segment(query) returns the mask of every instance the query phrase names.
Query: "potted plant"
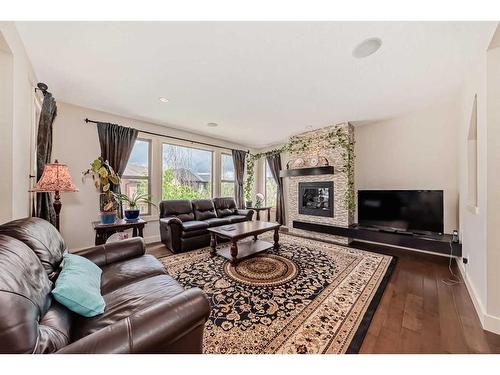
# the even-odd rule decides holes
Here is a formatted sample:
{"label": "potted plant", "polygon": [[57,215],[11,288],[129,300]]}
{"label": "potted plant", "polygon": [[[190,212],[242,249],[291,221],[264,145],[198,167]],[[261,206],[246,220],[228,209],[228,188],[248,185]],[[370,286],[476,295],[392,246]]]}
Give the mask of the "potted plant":
{"label": "potted plant", "polygon": [[109,164],[109,162],[101,157],[99,157],[93,161],[90,168],[83,172],[83,176],[92,176],[96,189],[101,190],[100,201],[100,218],[102,224],[111,224],[115,222],[117,217],[115,196],[112,190],[113,185],[119,185],[120,179],[113,169]]}
{"label": "potted plant", "polygon": [[128,221],[133,221],[138,220],[140,212],[138,205],[140,203],[146,203],[151,205],[156,206],[151,200],[149,194],[135,192],[131,197],[125,194],[118,193],[113,193],[116,200],[123,204],[127,202],[128,208],[124,210],[125,218]]}

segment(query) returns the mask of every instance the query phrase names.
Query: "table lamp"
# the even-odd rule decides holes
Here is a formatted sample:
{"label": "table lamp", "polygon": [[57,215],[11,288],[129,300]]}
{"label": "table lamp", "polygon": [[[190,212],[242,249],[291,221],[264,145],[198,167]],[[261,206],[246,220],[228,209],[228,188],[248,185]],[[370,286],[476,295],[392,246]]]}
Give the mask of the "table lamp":
{"label": "table lamp", "polygon": [[75,192],[79,190],[74,185],[71,178],[67,164],[60,164],[56,159],[54,163],[50,163],[45,165],[42,175],[40,179],[31,191],[34,192],[55,192],[53,205],[56,215],[56,227],[59,231],[59,217],[62,205],[60,198],[60,192]]}

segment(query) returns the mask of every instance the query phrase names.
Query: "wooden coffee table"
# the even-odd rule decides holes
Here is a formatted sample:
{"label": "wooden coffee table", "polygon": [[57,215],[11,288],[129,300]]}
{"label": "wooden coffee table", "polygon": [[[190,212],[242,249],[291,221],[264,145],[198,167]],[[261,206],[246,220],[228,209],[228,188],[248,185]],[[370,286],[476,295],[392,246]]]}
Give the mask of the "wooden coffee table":
{"label": "wooden coffee table", "polygon": [[[220,255],[230,260],[232,264],[236,264],[239,260],[271,248],[279,249],[279,232],[280,224],[261,221],[247,221],[240,223],[230,224],[218,227],[207,228],[211,235],[211,241],[212,255]],[[274,243],[258,239],[258,235],[270,231],[274,231]],[[231,241],[231,245],[224,247],[218,251],[216,249],[218,238],[223,238]],[[239,241],[251,236],[253,236],[253,240],[243,241]]]}

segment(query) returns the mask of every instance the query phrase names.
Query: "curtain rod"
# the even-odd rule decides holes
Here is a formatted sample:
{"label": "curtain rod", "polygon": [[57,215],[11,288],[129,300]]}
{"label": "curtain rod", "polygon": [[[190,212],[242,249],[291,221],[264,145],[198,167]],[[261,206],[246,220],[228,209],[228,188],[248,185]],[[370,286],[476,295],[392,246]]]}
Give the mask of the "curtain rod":
{"label": "curtain rod", "polygon": [[[177,140],[182,141],[189,142],[192,144],[198,144],[221,149],[227,150],[231,150],[233,149],[229,148],[212,144],[203,142],[195,141],[183,138],[171,136],[153,132],[146,131],[138,129],[135,130],[137,130],[141,133],[143,133],[158,136]],[[86,118],[84,119],[85,123],[93,123],[97,124],[102,123],[107,123],[105,122],[100,122]],[[248,149],[246,152],[249,153]]]}

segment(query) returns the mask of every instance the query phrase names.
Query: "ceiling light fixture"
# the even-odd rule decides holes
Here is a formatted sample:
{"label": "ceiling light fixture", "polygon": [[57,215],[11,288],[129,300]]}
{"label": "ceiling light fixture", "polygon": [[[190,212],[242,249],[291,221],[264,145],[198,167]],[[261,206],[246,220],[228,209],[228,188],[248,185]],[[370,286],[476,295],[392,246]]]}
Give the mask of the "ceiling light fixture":
{"label": "ceiling light fixture", "polygon": [[217,123],[211,122],[206,125],[209,127],[216,127],[219,125]]}
{"label": "ceiling light fixture", "polygon": [[160,101],[164,103],[166,103],[170,100],[164,97],[160,97],[159,100]]}
{"label": "ceiling light fixture", "polygon": [[364,58],[369,56],[373,54],[379,50],[382,44],[382,40],[379,38],[368,38],[357,45],[354,49],[352,53],[353,57],[358,58]]}

